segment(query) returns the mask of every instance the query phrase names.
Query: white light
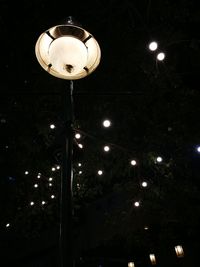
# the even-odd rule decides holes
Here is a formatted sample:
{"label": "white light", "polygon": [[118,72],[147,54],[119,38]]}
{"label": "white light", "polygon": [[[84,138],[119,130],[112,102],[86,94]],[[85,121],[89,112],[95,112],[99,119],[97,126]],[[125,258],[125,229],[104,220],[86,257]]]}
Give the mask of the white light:
{"label": "white light", "polygon": [[147,187],[147,185],[148,185],[146,181],[143,181],[142,183],[142,187]]}
{"label": "white light", "polygon": [[102,175],[103,173],[103,171],[102,170],[98,170],[98,175]]}
{"label": "white light", "polygon": [[107,152],[111,149],[110,148],[109,146],[104,146],[104,151]]}
{"label": "white light", "polygon": [[60,168],[59,164],[56,168],[58,171]]}
{"label": "white light", "polygon": [[33,206],[34,204],[33,200],[31,203],[30,201],[30,205]]}
{"label": "white light", "polygon": [[6,227],[9,227],[10,225],[10,223],[8,223],[7,222]]}
{"label": "white light", "polygon": [[49,58],[52,65],[53,69],[62,75],[66,75],[66,72],[71,75],[75,75],[81,72],[87,64],[87,48],[82,41],[78,40],[78,38],[76,38],[68,36],[63,36],[53,41],[49,49]]}
{"label": "white light", "polygon": [[197,147],[197,152],[199,152],[200,154],[200,146]]}
{"label": "white light", "polygon": [[38,186],[38,184],[34,184],[34,187],[37,188]]}
{"label": "white light", "polygon": [[54,199],[55,197],[55,195],[51,195],[51,198]]}
{"label": "white light", "polygon": [[80,139],[81,137],[80,133],[76,133],[75,136],[76,139]]}
{"label": "white light", "polygon": [[78,166],[81,167],[83,165],[80,163],[78,163]]}
{"label": "white light", "polygon": [[162,52],[157,55],[157,59],[160,61],[164,60],[165,56],[166,55]]}
{"label": "white light", "polygon": [[27,171],[25,171],[25,175],[28,175],[30,173]]}
{"label": "white light", "polygon": [[41,176],[39,173],[37,176],[38,179],[42,177]]}
{"label": "white light", "polygon": [[52,185],[52,183],[49,183],[50,188]]}
{"label": "white light", "polygon": [[128,262],[128,267],[135,267],[134,262]]}
{"label": "white light", "polygon": [[51,177],[47,180],[52,181],[54,179]]}
{"label": "white light", "polygon": [[176,247],[175,245],[175,250],[177,257],[181,258],[184,257],[184,251],[182,246],[181,245],[177,245]]}
{"label": "white light", "polygon": [[103,122],[103,126],[107,128],[108,126],[109,128],[111,124],[110,120],[104,120]]}
{"label": "white light", "polygon": [[51,129],[55,129],[55,125],[53,124],[51,124],[50,127]]}
{"label": "white light", "polygon": [[156,50],[158,46],[157,42],[152,42],[149,44],[149,48],[151,51],[155,51]]}
{"label": "white light", "polygon": [[150,258],[150,262],[151,260],[152,265],[156,265],[156,261],[155,254],[150,254],[149,256]]}
{"label": "white light", "polygon": [[46,202],[44,201],[42,201],[42,205],[46,204]]}
{"label": "white light", "polygon": [[138,165],[137,164],[136,160],[131,160],[131,165],[136,166],[134,165]]}
{"label": "white light", "polygon": [[161,158],[160,156],[156,158],[156,161],[160,163],[161,162],[163,161],[162,156]]}
{"label": "white light", "polygon": [[140,204],[137,200],[134,204],[134,206],[139,207],[140,205]]}
{"label": "white light", "polygon": [[83,146],[82,144],[78,144],[78,145],[82,150]]}
{"label": "white light", "polygon": [[82,174],[82,171],[79,171],[79,174]]}
{"label": "white light", "polygon": [[51,170],[54,171],[57,169],[54,167],[53,166]]}
{"label": "white light", "polygon": [[147,226],[145,226],[144,229],[147,230],[150,228]]}

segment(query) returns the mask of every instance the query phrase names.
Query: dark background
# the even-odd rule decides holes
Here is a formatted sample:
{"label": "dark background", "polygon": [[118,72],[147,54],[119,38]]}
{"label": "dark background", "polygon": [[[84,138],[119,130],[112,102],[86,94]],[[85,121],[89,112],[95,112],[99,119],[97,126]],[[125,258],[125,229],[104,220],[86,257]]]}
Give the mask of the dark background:
{"label": "dark background", "polygon": [[[80,2],[62,1],[50,2],[45,0],[9,2],[0,0],[1,61],[0,106],[0,232],[1,263],[3,267],[19,264],[23,266],[59,266],[60,180],[61,170],[52,173],[51,168],[61,164],[63,128],[63,88],[69,89],[69,81],[61,80],[50,75],[41,68],[35,56],[35,43],[42,32],[71,16],[96,38],[101,48],[101,62],[95,72],[85,78],[74,82],[75,129],[82,134],[81,142],[84,146],[83,150],[79,149],[75,138],[73,159],[74,173],[73,190],[74,194],[73,239],[75,265],[80,266],[127,266],[127,261],[134,261],[136,266],[150,266],[149,253],[155,253],[158,266],[197,266],[199,243],[199,184],[200,156],[196,149],[200,142],[199,70],[200,64],[200,43],[199,39],[200,11],[197,1],[150,1],[111,0],[103,1],[84,1]],[[182,245],[186,256],[180,259],[176,258],[174,246]],[[149,51],[148,44],[153,40],[158,42],[158,50],[154,52]],[[110,118],[112,125],[108,130],[102,127],[103,118]],[[166,58],[161,62],[157,61],[156,56],[158,51],[165,52]],[[108,143],[112,150],[107,154],[101,148]],[[148,188],[142,188],[140,184],[144,179],[148,181]],[[162,156],[163,160],[161,164],[154,163],[157,156]],[[135,167],[129,165],[132,158],[136,159],[138,163]],[[50,176],[54,178],[52,188],[47,184]],[[102,176],[97,175],[98,168],[105,170]],[[138,199],[142,206],[135,208],[134,203]],[[57,126],[53,131],[49,126],[52,122]],[[79,160],[82,164],[80,176],[78,165]],[[40,188],[33,188],[37,181]],[[34,207],[30,206],[31,201],[35,202]],[[55,199],[51,199],[51,194],[55,194]],[[41,206],[43,199],[47,204]],[[41,172],[41,179],[36,177]]]}

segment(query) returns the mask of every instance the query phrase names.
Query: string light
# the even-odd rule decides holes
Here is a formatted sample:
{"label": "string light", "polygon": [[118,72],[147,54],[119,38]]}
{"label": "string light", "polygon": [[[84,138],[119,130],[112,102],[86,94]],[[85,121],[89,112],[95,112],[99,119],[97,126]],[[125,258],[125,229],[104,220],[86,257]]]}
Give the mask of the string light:
{"label": "string light", "polygon": [[104,145],[104,151],[107,152],[110,150],[110,147],[106,145],[105,147]]}
{"label": "string light", "polygon": [[55,195],[51,195],[51,198],[54,199],[55,197]]}
{"label": "string light", "polygon": [[149,48],[151,51],[155,51],[156,50],[158,46],[157,42],[154,41],[149,44]]}
{"label": "string light", "polygon": [[53,124],[51,124],[50,127],[51,129],[55,129],[55,125]]}
{"label": "string light", "polygon": [[54,179],[51,177],[47,180],[52,181]]}
{"label": "string light", "polygon": [[98,172],[98,175],[102,175],[103,173],[103,171],[102,170],[98,170],[97,174]]}
{"label": "string light", "polygon": [[59,170],[60,168],[59,164],[58,166],[57,164],[56,169]]}
{"label": "string light", "polygon": [[152,265],[156,265],[156,261],[155,254],[150,254],[149,256],[150,258],[150,262],[151,260]]}
{"label": "string light", "polygon": [[79,171],[79,174],[82,174],[82,171]]}
{"label": "string light", "polygon": [[82,150],[83,146],[82,144],[78,144],[78,145]]}
{"label": "string light", "polygon": [[163,161],[162,157],[158,156],[156,159],[157,162],[160,163]]}
{"label": "string light", "polygon": [[111,123],[111,121],[107,119],[103,121],[103,126],[107,128],[110,127]]}
{"label": "string light", "polygon": [[30,173],[27,171],[25,171],[25,175],[28,175]]}
{"label": "string light", "polygon": [[81,167],[83,165],[80,163],[78,163],[78,167]]}
{"label": "string light", "polygon": [[148,230],[149,228],[150,227],[146,226],[145,225],[144,230]]}
{"label": "string light", "polygon": [[41,178],[41,174],[38,174],[37,177],[39,180]]}
{"label": "string light", "polygon": [[80,139],[81,138],[81,134],[80,133],[76,133],[75,136],[76,139]]}
{"label": "string light", "polygon": [[34,204],[33,200],[32,202],[31,200],[30,205],[33,206]]}
{"label": "string light", "polygon": [[140,205],[139,201],[135,201],[137,202],[134,202],[134,206],[137,207],[141,206]]}
{"label": "string light", "polygon": [[7,223],[6,226],[7,228],[10,227],[10,223]]}
{"label": "string light", "polygon": [[51,170],[53,171],[56,171],[56,168],[54,167],[53,166]]}
{"label": "string light", "polygon": [[141,185],[143,186],[141,187],[147,187],[148,185],[149,184],[145,181],[143,181]]}
{"label": "string light", "polygon": [[38,184],[34,184],[34,187],[37,188],[38,186]]}
{"label": "string light", "polygon": [[42,201],[42,205],[46,204],[46,202],[44,201]]}
{"label": "string light", "polygon": [[199,145],[196,149],[199,154],[200,152],[200,147]]}
{"label": "string light", "polygon": [[137,164],[136,160],[131,160],[131,165],[133,166],[137,165]]}
{"label": "string light", "polygon": [[52,185],[52,183],[49,183],[50,188]]}
{"label": "string light", "polygon": [[166,55],[162,52],[161,52],[157,55],[157,59],[160,61],[164,60],[165,56]]}

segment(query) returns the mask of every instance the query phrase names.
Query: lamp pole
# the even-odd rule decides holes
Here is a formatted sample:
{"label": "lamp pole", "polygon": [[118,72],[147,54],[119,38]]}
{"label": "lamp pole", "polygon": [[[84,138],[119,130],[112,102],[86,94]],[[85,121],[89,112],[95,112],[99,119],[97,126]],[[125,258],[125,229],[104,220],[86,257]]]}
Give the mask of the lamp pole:
{"label": "lamp pole", "polygon": [[58,78],[70,80],[70,88],[64,88],[62,96],[63,97],[64,117],[64,129],[63,148],[62,169],[60,207],[61,205],[60,224],[60,257],[61,267],[73,267],[73,239],[72,216],[72,193],[73,171],[72,165],[73,159],[73,140],[74,136],[73,127],[74,118],[73,109],[73,80],[84,78],[94,71],[100,63],[101,53],[100,48],[95,38],[87,31],[81,27],[74,24],[70,16],[66,23],[66,24],[57,25],[50,28],[40,35],[35,46],[35,53],[38,61],[44,70],[50,74]]}

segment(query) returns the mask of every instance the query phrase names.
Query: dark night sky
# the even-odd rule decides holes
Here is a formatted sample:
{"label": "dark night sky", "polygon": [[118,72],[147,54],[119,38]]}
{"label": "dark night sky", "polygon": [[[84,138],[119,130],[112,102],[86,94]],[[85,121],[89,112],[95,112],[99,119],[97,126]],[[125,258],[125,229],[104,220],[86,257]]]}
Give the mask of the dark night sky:
{"label": "dark night sky", "polygon": [[[82,135],[83,150],[79,149],[74,138],[74,244],[77,264],[95,266],[111,264],[127,265],[128,260],[134,260],[136,266],[149,266],[148,254],[153,251],[157,257],[159,266],[195,266],[196,253],[200,247],[197,237],[199,233],[200,191],[199,173],[200,154],[195,150],[200,143],[199,73],[200,69],[200,11],[197,0],[166,1],[151,0],[133,1],[129,0],[85,1],[80,2],[62,1],[51,2],[44,0],[11,2],[0,0],[1,61],[0,132],[0,245],[6,262],[21,262],[21,266],[56,266],[58,245],[60,181],[60,169],[53,174],[51,168],[61,164],[61,154],[63,131],[63,113],[62,90],[69,87],[69,81],[61,80],[50,75],[41,68],[35,56],[35,43],[42,32],[71,16],[96,38],[100,46],[102,55],[100,64],[92,74],[85,78],[74,82],[74,97],[75,127]],[[176,244],[182,244],[185,250],[186,257],[178,263],[173,249]],[[148,44],[153,40],[158,42],[158,49],[154,53],[148,49]],[[101,124],[104,118],[110,118],[112,126],[106,130]],[[160,63],[156,58],[157,52],[165,52],[166,58]],[[111,149],[107,155],[101,148],[108,143]],[[134,167],[129,163],[132,158],[137,159],[138,165]],[[156,156],[161,156],[163,160],[162,164],[155,163]],[[141,188],[141,182],[145,179],[148,183],[148,188]],[[137,208],[133,205],[135,201],[140,201],[141,206]],[[57,126],[53,131],[49,126],[52,122]],[[97,175],[98,168],[104,171],[102,176]],[[52,187],[48,178],[53,176]],[[81,169],[77,166],[79,162],[83,163]],[[38,189],[34,188],[35,183],[39,185]],[[41,201],[45,201],[45,205],[41,206]],[[41,173],[41,178],[36,177]]]}

